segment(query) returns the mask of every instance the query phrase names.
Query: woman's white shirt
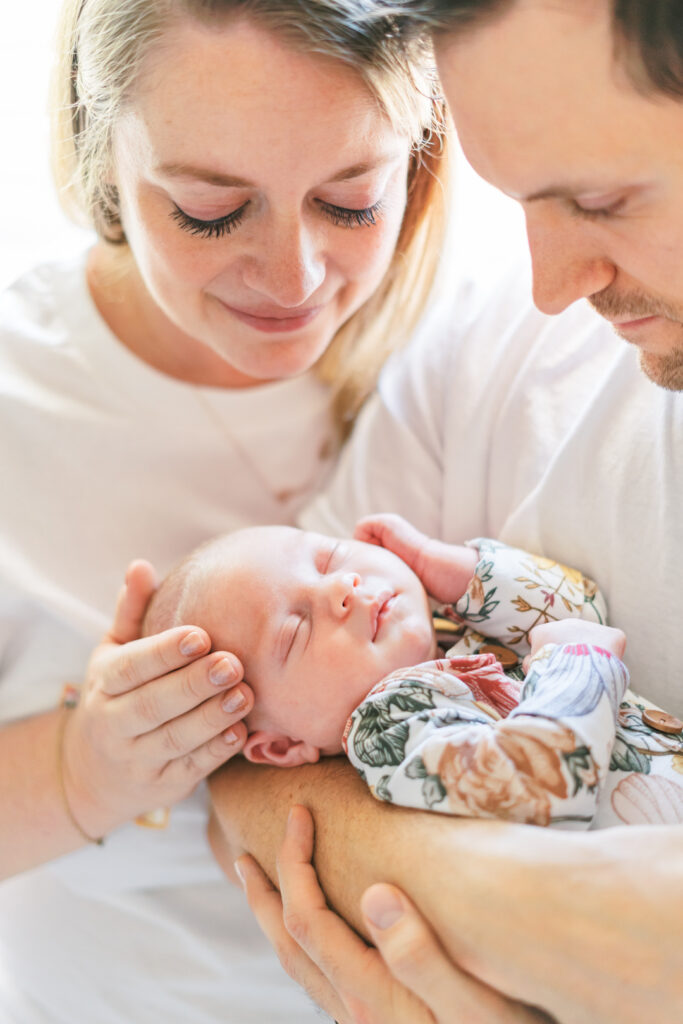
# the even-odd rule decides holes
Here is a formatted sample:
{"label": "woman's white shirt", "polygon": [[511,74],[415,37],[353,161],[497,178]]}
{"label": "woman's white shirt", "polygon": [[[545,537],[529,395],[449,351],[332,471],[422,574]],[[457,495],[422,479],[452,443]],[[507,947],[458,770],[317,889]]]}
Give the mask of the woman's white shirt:
{"label": "woman's white shirt", "polygon": [[[83,255],[67,263],[42,267],[24,277],[0,297],[0,464],[3,480],[0,507],[0,722],[56,706],[64,681],[80,681],[90,652],[110,620],[124,569],[133,557],[147,557],[162,574],[199,542],[217,533],[258,522],[289,522],[329,473],[331,428],[328,393],[312,374],[251,389],[228,391],[191,386],[163,375],[137,359],[113,336],[97,313],[86,287]],[[113,834],[103,848],[90,847],[0,885],[0,1020],[5,1024],[226,1024],[297,1024],[321,1019],[306,998],[285,975],[253,921],[240,891],[225,882],[205,843],[206,791],[202,785],[190,799],[173,809],[169,829],[157,832],[129,825]]]}

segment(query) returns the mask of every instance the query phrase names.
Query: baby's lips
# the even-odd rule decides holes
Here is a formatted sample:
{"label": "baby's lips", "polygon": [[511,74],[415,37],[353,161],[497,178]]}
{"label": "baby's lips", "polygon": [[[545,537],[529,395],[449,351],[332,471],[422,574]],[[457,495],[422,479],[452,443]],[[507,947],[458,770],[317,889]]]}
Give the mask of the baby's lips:
{"label": "baby's lips", "polygon": [[371,605],[371,617],[372,639],[374,643],[380,626],[383,614],[386,610],[386,605],[395,597],[394,592],[390,590],[386,590],[381,592],[373,601]]}

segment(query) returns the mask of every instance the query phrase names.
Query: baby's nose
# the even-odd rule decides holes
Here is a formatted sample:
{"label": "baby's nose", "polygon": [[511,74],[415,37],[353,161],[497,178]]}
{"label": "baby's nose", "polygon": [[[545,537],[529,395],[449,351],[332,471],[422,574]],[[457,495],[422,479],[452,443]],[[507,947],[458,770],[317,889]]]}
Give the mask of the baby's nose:
{"label": "baby's nose", "polygon": [[328,576],[328,593],[333,614],[341,618],[345,617],[351,610],[357,597],[357,589],[362,581],[358,573],[348,572],[341,572]]}

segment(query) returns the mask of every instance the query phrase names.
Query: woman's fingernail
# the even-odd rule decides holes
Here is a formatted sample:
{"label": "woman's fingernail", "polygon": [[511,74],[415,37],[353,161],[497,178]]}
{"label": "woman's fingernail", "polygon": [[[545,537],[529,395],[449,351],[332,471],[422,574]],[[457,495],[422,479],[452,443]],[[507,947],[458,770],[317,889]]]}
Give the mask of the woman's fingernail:
{"label": "woman's fingernail", "polygon": [[237,732],[232,728],[230,728],[223,734],[225,741],[229,744],[233,744],[238,741],[239,737]]}
{"label": "woman's fingernail", "polygon": [[210,669],[209,678],[214,685],[221,686],[226,684],[236,679],[236,673],[234,665],[228,658],[223,658]]}
{"label": "woman's fingernail", "polygon": [[377,886],[369,890],[363,899],[363,911],[373,925],[380,930],[384,930],[395,924],[404,913],[404,908],[398,896],[390,889],[383,886]]}
{"label": "woman's fingernail", "polygon": [[235,871],[238,877],[243,888],[246,888],[246,881],[245,874],[239,860],[236,860],[233,865]]}
{"label": "woman's fingernail", "polygon": [[232,713],[237,711],[246,706],[246,700],[242,691],[238,689],[237,690],[231,691],[222,704],[223,709],[228,713]]}
{"label": "woman's fingernail", "polygon": [[187,656],[191,656],[200,653],[206,646],[205,638],[197,632],[191,632],[182,639],[179,645],[179,649],[182,655]]}

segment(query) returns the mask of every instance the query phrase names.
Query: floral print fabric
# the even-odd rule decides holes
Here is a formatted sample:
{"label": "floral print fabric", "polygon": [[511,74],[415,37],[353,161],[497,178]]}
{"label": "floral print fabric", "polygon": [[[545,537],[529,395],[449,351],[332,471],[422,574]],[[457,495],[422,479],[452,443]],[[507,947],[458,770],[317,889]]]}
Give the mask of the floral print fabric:
{"label": "floral print fabric", "polygon": [[536,654],[523,685],[515,676],[519,670],[505,673],[495,653],[517,651],[520,657],[528,653],[528,633],[538,623],[571,616],[605,622],[605,604],[593,582],[562,565],[492,541],[473,541],[481,557],[467,595],[443,614],[460,631],[456,642],[442,659],[394,672],[376,685],[349,719],[343,742],[348,756],[377,798],[412,807],[466,816],[496,818],[566,828],[602,827],[611,824],[683,821],[683,737],[660,734],[642,720],[645,702],[627,692],[628,672],[619,659],[598,647],[582,644],[548,645]]}

